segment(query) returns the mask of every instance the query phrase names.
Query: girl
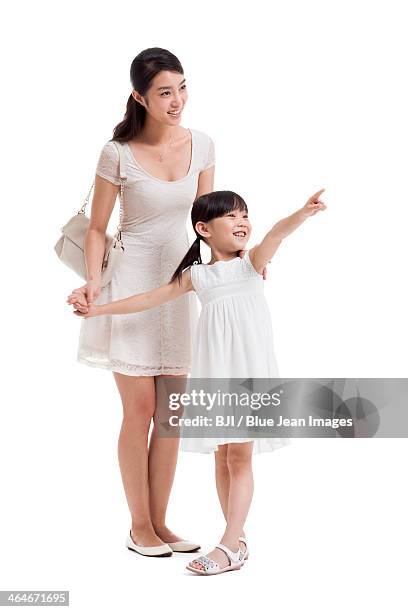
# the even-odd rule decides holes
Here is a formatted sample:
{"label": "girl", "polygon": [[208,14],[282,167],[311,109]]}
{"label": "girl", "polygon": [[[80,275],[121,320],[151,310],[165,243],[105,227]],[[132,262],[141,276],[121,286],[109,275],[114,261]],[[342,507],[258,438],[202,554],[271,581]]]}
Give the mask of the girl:
{"label": "girl", "polygon": [[[263,271],[283,240],[309,217],[327,208],[319,198],[323,189],[309,198],[303,207],[274,225],[259,244],[247,251],[242,258],[237,255],[246,245],[252,233],[247,206],[242,197],[232,191],[216,191],[201,196],[193,204],[191,217],[196,239],[174,273],[169,282],[153,290],[103,305],[89,304],[88,308],[74,311],[76,315],[86,318],[106,314],[115,315],[141,312],[158,306],[192,291],[196,292],[202,305],[195,341],[191,373],[191,378],[237,378],[246,377],[273,378],[277,376],[270,317],[263,291]],[[215,447],[217,492],[226,521],[226,528],[219,544],[207,555],[199,557],[186,566],[189,570],[202,575],[212,575],[241,568],[248,555],[247,544],[243,532],[253,493],[253,481],[251,459],[254,445],[258,444],[258,450],[271,450],[283,441],[270,438],[269,448],[260,446],[261,439],[253,441],[226,438],[212,441]],[[211,248],[211,261],[203,265],[200,255],[201,239]],[[202,440],[197,441],[197,450],[202,451]]]}

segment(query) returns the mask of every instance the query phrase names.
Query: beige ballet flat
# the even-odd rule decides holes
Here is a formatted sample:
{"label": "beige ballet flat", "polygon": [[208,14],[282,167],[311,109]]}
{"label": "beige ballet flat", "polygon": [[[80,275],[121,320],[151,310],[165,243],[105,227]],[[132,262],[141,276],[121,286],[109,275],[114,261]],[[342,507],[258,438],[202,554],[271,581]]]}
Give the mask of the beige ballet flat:
{"label": "beige ballet flat", "polygon": [[182,540],[180,541],[179,541],[168,543],[173,552],[178,552],[182,553],[195,552],[199,550],[200,548],[200,544],[194,543],[190,541]]}
{"label": "beige ballet flat", "polygon": [[156,546],[147,547],[136,545],[131,536],[131,531],[126,540],[126,547],[130,550],[144,556],[155,557],[167,557],[173,554],[171,547],[167,544]]}

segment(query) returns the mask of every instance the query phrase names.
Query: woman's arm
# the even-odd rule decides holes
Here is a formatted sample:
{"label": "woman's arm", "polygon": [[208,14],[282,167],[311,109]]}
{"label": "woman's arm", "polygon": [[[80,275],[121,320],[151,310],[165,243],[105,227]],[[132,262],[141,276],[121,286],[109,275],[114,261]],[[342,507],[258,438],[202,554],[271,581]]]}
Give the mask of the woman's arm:
{"label": "woman's arm", "polygon": [[202,195],[212,192],[214,188],[214,184],[215,164],[209,168],[200,172],[199,177],[197,191],[195,200]]}
{"label": "woman's arm", "polygon": [[107,226],[114,207],[119,188],[119,186],[96,174],[94,183],[95,184],[89,224],[84,241],[84,250],[86,269],[86,275],[87,279],[84,285],[72,291],[67,300],[68,304],[73,304],[76,308],[86,310],[88,303],[92,303],[99,296],[101,289],[101,273],[102,265],[105,249],[105,240]]}
{"label": "woman's arm", "polygon": [[276,223],[266,235],[260,244],[249,250],[250,259],[255,269],[261,274],[266,264],[270,261],[284,238],[285,238],[301,225],[308,217],[316,214],[319,210],[323,210],[327,208],[325,204],[319,200],[319,196],[323,193],[324,189],[322,189],[309,198],[305,205],[294,213]]}
{"label": "woman's arm", "polygon": [[207,146],[206,155],[205,161],[203,165],[203,168],[199,174],[197,190],[195,199],[196,199],[205,194],[212,192],[214,189],[214,184],[215,162],[216,162],[215,155],[215,146],[213,140],[208,136],[206,146]]}
{"label": "woman's arm", "polygon": [[189,291],[194,289],[191,280],[191,276],[190,269],[183,271],[181,284],[176,280],[149,291],[131,296],[123,299],[100,305],[89,304],[87,312],[74,311],[74,314],[85,318],[103,315],[115,315],[135,313],[150,309],[175,299]]}
{"label": "woman's arm", "polygon": [[84,247],[87,273],[87,281],[101,281],[101,274],[102,264],[105,248],[105,238],[107,226],[114,207],[119,188],[120,187],[95,174],[95,181],[94,192],[88,229],[86,234]]}

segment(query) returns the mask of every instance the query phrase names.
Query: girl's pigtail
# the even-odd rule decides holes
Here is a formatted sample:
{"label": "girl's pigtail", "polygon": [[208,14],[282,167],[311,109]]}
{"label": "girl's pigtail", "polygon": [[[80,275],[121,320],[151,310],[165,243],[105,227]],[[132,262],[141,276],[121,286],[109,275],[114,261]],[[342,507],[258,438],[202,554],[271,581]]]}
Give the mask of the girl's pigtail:
{"label": "girl's pigtail", "polygon": [[182,275],[183,271],[190,266],[194,264],[201,264],[202,262],[200,250],[200,243],[201,237],[197,235],[197,237],[175,271],[170,281],[173,282],[176,278],[181,285]]}

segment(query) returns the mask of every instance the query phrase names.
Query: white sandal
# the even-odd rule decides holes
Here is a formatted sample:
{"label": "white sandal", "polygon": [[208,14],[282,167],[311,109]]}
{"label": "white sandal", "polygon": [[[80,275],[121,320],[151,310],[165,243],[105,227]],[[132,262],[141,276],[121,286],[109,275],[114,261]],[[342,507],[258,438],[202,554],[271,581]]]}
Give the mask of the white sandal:
{"label": "white sandal", "polygon": [[246,547],[245,552],[241,551],[244,555],[243,558],[244,561],[248,559],[249,557],[248,549],[248,545],[247,541],[245,537],[239,537],[239,542],[242,542]]}
{"label": "white sandal", "polygon": [[230,564],[223,568],[221,568],[219,564],[212,559],[206,556],[201,556],[194,560],[195,561],[203,565],[204,569],[203,570],[193,567],[189,563],[185,568],[195,573],[202,575],[213,575],[223,573],[227,571],[240,570],[244,561],[243,556],[243,552],[239,547],[237,552],[232,552],[229,548],[222,544],[219,544],[214,547],[221,549],[227,556]]}

